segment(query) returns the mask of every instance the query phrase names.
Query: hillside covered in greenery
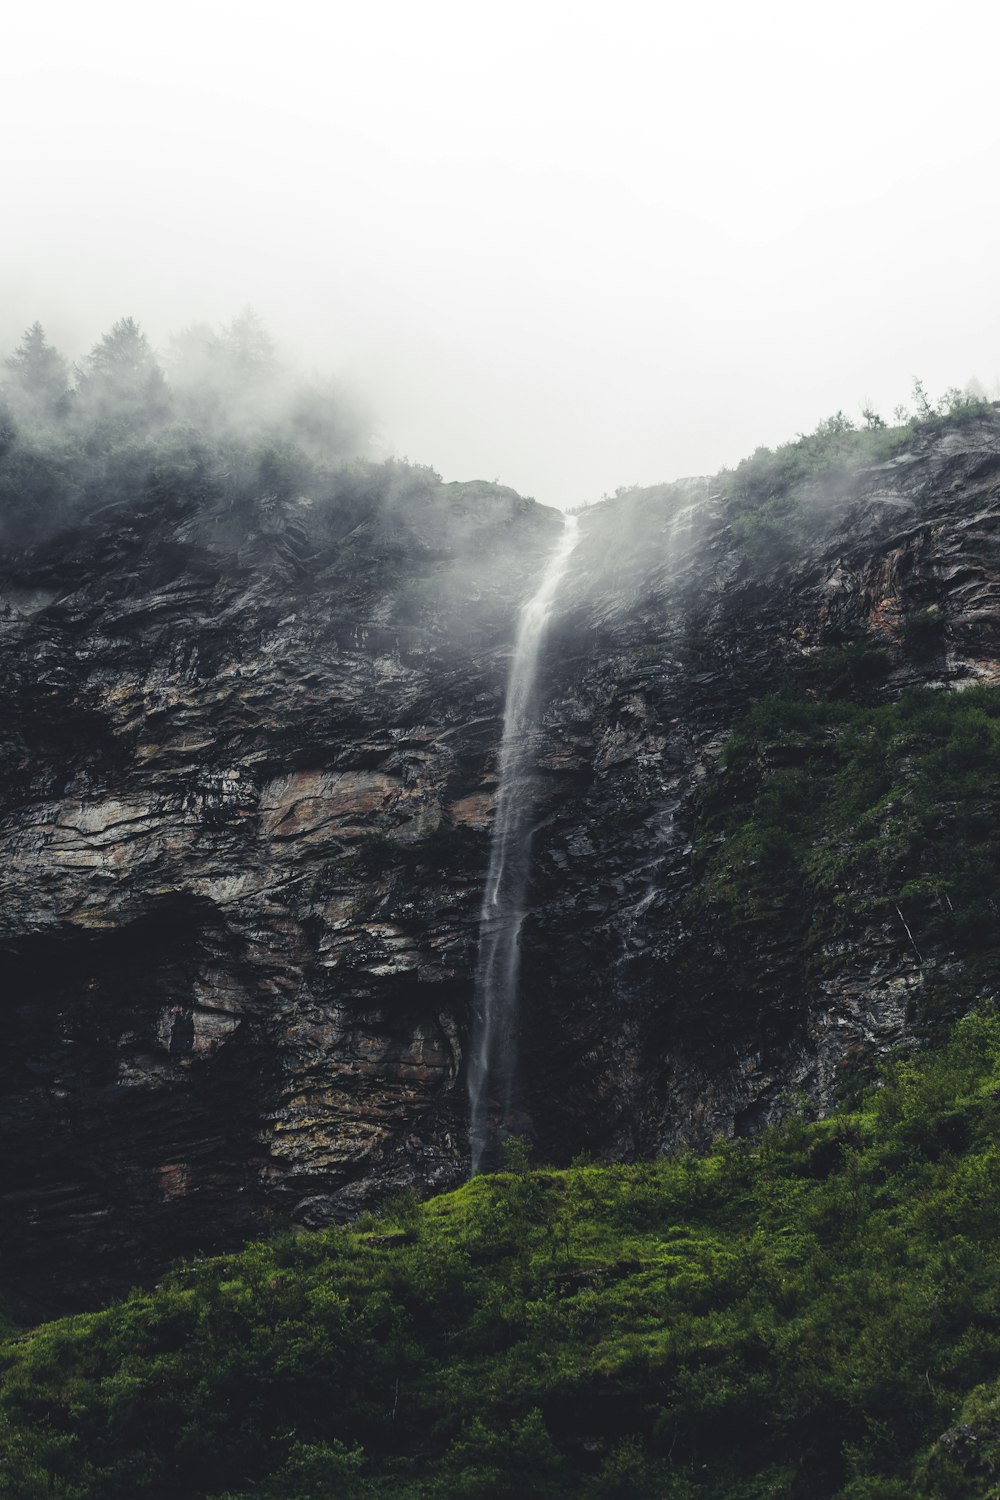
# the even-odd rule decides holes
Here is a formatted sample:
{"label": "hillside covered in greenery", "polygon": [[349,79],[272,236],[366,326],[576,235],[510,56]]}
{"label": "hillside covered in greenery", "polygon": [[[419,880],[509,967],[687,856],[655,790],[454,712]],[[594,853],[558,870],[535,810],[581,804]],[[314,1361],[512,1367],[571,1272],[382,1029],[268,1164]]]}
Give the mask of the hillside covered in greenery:
{"label": "hillside covered in greenery", "polygon": [[422,1205],[407,1199],[351,1228],[280,1237],[237,1254],[179,1267],[158,1289],[12,1339],[4,1348],[2,1494],[13,1500],[113,1500],[191,1497],[343,1500],[347,1497],[651,1497],[724,1500],[986,1496],[1000,1475],[1000,1018],[986,1008],[962,1021],[946,1049],[896,1062],[860,1105],[812,1125],[799,1119],[754,1141],[632,1166],[531,1170],[514,1150],[509,1170]]}

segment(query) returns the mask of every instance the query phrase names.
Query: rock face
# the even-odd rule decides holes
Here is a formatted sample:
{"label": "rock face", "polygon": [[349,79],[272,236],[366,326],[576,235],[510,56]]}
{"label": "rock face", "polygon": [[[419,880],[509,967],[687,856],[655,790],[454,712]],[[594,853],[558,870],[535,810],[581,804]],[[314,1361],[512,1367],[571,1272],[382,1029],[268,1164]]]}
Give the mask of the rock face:
{"label": "rock face", "polygon": [[[42,1312],[84,1305],[159,1269],[176,1254],[233,1243],[282,1219],[309,1226],[344,1216],[406,1184],[425,1192],[457,1182],[467,1171],[467,1105],[463,1070],[507,663],[517,617],[561,525],[558,515],[493,485],[439,485],[420,475],[331,506],[303,501],[257,508],[252,525],[165,502],[154,512],[115,512],[8,565],[0,581],[3,694],[0,875],[6,999],[0,1106],[6,1160],[0,1185],[1,1284]],[[522,1090],[543,1155],[626,1154],[753,1128],[778,1114],[790,1086],[828,1104],[838,1064],[853,1050],[885,1046],[906,1032],[908,995],[926,978],[901,930],[871,930],[819,984],[804,981],[794,949],[729,954],[677,918],[690,875],[690,793],[710,770],[735,717],[791,664],[861,631],[892,658],[887,696],[921,678],[949,685],[1000,680],[1000,417],[989,413],[959,430],[924,436],[895,460],[805,495],[808,525],[785,550],[741,540],[728,498],[705,480],[624,495],[587,513],[545,655],[533,796],[538,808],[530,915],[523,932]],[[932,605],[941,621],[932,658],[915,665],[902,649],[903,618]]]}
{"label": "rock face", "polygon": [[[568,594],[572,602],[550,653],[548,764],[563,775],[536,851],[536,892],[526,942],[526,1067],[533,1073],[534,1125],[549,1152],[628,1155],[752,1131],[786,1113],[792,1092],[825,1109],[834,1101],[843,1065],[906,1039],[915,996],[925,985],[958,976],[960,954],[923,952],[919,963],[903,923],[870,924],[817,979],[804,970],[800,933],[793,926],[737,942],[678,918],[691,878],[692,793],[712,770],[735,718],[827,649],[860,640],[883,653],[890,671],[879,692],[887,700],[920,683],[953,688],[1000,681],[1000,421],[995,413],[976,424],[927,438],[883,465],[802,487],[792,536],[740,544],[729,498],[707,481],[626,496],[591,515]],[[906,646],[905,620],[933,620],[932,647],[917,660]]]}
{"label": "rock face", "polygon": [[286,1215],[308,1225],[351,1210],[391,1184],[445,1185],[462,1176],[464,1095],[458,1083],[493,783],[489,763],[502,707],[510,623],[560,524],[559,516],[496,487],[412,484],[400,495],[368,495],[352,510],[281,506],[249,535],[189,511],[111,515],[7,575],[4,587],[3,811],[0,832],[6,1021],[0,1091],[5,1159],[1,1210],[5,1288],[29,1286],[44,1307],[92,1300],[196,1247],[236,1241]]}

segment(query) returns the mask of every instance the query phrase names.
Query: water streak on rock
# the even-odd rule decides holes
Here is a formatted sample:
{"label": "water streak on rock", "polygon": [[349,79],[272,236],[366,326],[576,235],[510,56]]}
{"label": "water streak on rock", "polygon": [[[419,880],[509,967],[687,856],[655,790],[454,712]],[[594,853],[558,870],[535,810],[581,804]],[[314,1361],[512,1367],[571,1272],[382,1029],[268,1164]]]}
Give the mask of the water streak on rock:
{"label": "water streak on rock", "polygon": [[568,516],[536,593],[522,608],[509,677],[498,769],[498,795],[487,878],[480,915],[480,944],[475,990],[476,1006],[469,1072],[471,1158],[473,1174],[497,1164],[496,1154],[514,1105],[516,1062],[516,1020],[521,928],[525,917],[532,825],[524,780],[532,759],[536,684],[542,644],[552,608],[577,540],[577,517]]}

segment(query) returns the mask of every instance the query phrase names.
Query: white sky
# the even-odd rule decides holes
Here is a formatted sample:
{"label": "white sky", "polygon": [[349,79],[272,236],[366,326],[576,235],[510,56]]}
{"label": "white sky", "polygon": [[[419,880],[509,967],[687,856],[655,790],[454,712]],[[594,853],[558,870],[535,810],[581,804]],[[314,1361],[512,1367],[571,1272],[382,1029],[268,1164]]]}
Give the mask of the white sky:
{"label": "white sky", "polygon": [[379,411],[384,446],[456,478],[498,478],[548,503],[575,504],[621,485],[713,470],[869,397],[888,415],[919,373],[933,394],[976,376],[990,389],[1000,375],[1000,94],[1000,6],[986,0],[748,3],[431,0],[176,1],[160,6],[110,0],[39,0],[5,15],[0,59],[0,127],[6,147],[0,201],[0,344],[8,349],[36,316],[68,355],[79,355],[119,316],[135,314],[156,342],[195,318],[219,323],[251,301],[292,358],[359,378]]}

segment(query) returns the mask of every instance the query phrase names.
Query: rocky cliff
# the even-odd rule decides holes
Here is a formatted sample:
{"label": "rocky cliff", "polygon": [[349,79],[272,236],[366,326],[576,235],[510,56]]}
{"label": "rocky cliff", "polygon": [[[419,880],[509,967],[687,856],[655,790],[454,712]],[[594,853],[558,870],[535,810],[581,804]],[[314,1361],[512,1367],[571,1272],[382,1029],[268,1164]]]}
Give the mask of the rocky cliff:
{"label": "rocky cliff", "polygon": [[[796,892],[771,900],[764,919],[727,926],[710,904],[692,902],[699,795],[711,782],[716,801],[734,800],[717,765],[728,734],[750,705],[777,688],[813,701],[831,692],[886,704],[917,684],[956,689],[1000,680],[1000,421],[994,413],[976,423],[926,434],[882,463],[815,475],[793,485],[777,525],[746,525],[731,476],[627,495],[590,515],[550,665],[547,718],[550,812],[536,849],[536,893],[526,943],[524,1014],[536,1127],[549,1152],[629,1155],[755,1130],[800,1103],[829,1107],[852,1067],[906,1039],[920,1015],[921,997],[962,983],[963,950],[950,942],[916,949],[903,913],[883,899],[812,964],[804,951],[804,913]],[[763,745],[764,767],[798,759],[798,745]],[[846,659],[849,681],[830,684]]]}
{"label": "rocky cliff", "polygon": [[[560,526],[558,515],[495,485],[448,485],[391,467],[364,477],[336,502],[263,502],[241,517],[166,498],[144,507],[118,507],[6,564],[1,578],[3,703],[0,832],[6,1035],[0,1072],[2,1283],[44,1310],[94,1301],[184,1252],[234,1242],[283,1218],[308,1226],[346,1215],[407,1183],[424,1192],[459,1181],[467,1170],[465,1049],[508,655],[518,614]],[[525,1121],[547,1156],[631,1154],[754,1128],[785,1109],[790,1088],[825,1106],[845,1060],[900,1040],[913,1022],[913,996],[962,954],[915,950],[902,922],[863,922],[820,972],[803,965],[795,912],[733,935],[693,911],[699,788],[712,781],[727,734],[747,706],[784,679],[816,694],[811,668],[827,653],[859,641],[885,661],[872,693],[887,702],[916,681],[951,687],[999,677],[1000,415],[920,432],[891,458],[784,481],[785,511],[746,509],[731,476],[624,494],[586,513],[545,656],[532,796],[537,810],[530,916],[523,933],[522,1068]],[[933,623],[918,654],[905,628],[913,617]]]}

